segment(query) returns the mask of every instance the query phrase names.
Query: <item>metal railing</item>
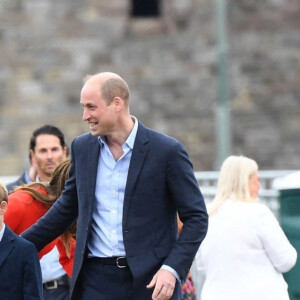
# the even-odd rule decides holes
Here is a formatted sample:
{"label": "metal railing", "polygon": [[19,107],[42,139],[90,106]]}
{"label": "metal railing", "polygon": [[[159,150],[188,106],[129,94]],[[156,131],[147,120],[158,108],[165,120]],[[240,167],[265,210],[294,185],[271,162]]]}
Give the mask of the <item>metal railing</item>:
{"label": "metal railing", "polygon": [[0,176],[0,181],[4,183],[5,184],[7,184],[16,180],[19,176]]}
{"label": "metal railing", "polygon": [[[273,179],[295,172],[290,170],[277,170],[275,171],[259,171],[260,179],[260,189],[259,196],[260,200],[268,206],[275,214],[277,217],[279,209],[278,191],[273,188]],[[216,191],[219,172],[215,171],[203,171],[205,172],[196,171],[195,175],[198,182],[206,203],[208,203],[214,198]],[[6,184],[15,180],[19,177],[17,176],[0,176],[0,181]]]}
{"label": "metal railing", "polygon": [[[279,170],[271,171],[259,171],[260,181],[260,186],[259,197],[261,202],[265,204],[273,211],[276,216],[278,216],[279,210],[279,199],[278,201],[279,192],[273,188],[273,183],[274,179],[295,172],[290,170]],[[214,198],[216,191],[219,172],[215,171],[211,171],[207,172],[195,172],[196,180],[197,178],[202,193],[204,197],[206,204],[210,202]]]}

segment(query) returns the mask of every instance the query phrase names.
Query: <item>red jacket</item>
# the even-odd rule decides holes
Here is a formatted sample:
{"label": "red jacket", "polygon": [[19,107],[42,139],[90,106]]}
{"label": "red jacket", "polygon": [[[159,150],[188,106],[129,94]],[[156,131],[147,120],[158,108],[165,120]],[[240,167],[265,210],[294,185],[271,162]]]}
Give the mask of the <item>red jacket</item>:
{"label": "red jacket", "polygon": [[[21,234],[28,228],[39,220],[51,207],[34,199],[30,194],[23,190],[17,190],[8,196],[8,205],[7,210],[4,216],[4,222],[17,234]],[[60,239],[58,238],[44,247],[39,253],[39,258],[51,251],[56,244],[60,254],[60,258],[59,260],[65,270],[70,277],[72,276],[73,266],[73,262],[75,246],[75,241],[72,241],[72,246],[70,259],[67,255]]]}

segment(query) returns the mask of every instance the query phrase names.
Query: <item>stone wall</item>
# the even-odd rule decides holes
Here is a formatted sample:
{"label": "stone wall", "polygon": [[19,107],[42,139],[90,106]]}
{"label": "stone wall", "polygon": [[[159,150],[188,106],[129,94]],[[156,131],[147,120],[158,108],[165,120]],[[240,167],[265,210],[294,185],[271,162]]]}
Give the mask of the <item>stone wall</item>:
{"label": "stone wall", "polygon": [[[57,125],[64,131],[69,145],[75,136],[88,130],[88,126],[81,119],[82,109],[79,103],[82,80],[85,75],[105,71],[113,71],[124,77],[131,89],[131,113],[137,116],[146,125],[175,137],[184,143],[197,171],[214,170],[216,162],[215,110],[218,102],[217,89],[218,62],[216,53],[217,39],[216,1],[202,0],[166,1],[164,16],[160,19],[132,20],[128,19],[129,2],[122,0],[99,1],[71,0],[1,0],[0,5],[0,142],[0,175],[15,175],[28,166],[28,143],[32,130],[46,123]],[[235,1],[229,0],[227,4],[228,18],[228,76],[232,145],[232,153],[248,155],[256,159],[262,169],[300,169],[300,143],[299,135],[300,121],[300,17],[300,2],[296,0]]]}

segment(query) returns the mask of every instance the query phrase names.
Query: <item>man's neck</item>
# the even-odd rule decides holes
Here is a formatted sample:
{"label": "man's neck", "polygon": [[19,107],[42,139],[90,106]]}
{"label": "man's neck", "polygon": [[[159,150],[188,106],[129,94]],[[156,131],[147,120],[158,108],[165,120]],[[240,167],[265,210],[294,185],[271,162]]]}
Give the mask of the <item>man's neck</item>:
{"label": "man's neck", "polygon": [[0,219],[0,231],[3,229],[4,225],[3,216],[1,216]]}
{"label": "man's neck", "polygon": [[49,182],[51,180],[51,176],[48,176],[44,174],[39,174],[38,172],[38,175],[36,177],[36,181],[39,182]]}
{"label": "man's neck", "polygon": [[116,146],[122,147],[122,146],[126,141],[128,137],[133,129],[135,123],[134,122],[134,121],[129,114],[128,118],[125,118],[119,122],[118,129],[114,131],[114,132],[110,134],[105,136],[106,137],[106,141],[109,147],[118,147]]}

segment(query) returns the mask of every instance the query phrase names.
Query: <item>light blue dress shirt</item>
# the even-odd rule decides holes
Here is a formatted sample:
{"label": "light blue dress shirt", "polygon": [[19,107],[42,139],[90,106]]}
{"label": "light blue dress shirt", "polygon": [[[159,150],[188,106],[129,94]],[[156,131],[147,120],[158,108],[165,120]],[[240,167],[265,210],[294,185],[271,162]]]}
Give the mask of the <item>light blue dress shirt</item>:
{"label": "light blue dress shirt", "polygon": [[88,244],[89,253],[88,257],[100,257],[125,256],[125,252],[123,240],[122,226],[123,204],[129,166],[138,126],[138,121],[133,117],[134,122],[134,127],[126,141],[123,145],[123,155],[116,162],[106,142],[104,137],[99,137],[100,149],[100,155],[98,165],[96,187],[95,195],[96,199],[92,222],[91,237]]}
{"label": "light blue dress shirt", "polygon": [[[126,256],[124,247],[122,227],[123,207],[124,197],[127,178],[133,148],[138,128],[138,122],[136,118],[131,116],[135,123],[133,129],[123,146],[123,155],[116,162],[106,142],[105,137],[99,137],[100,149],[100,155],[98,163],[95,196],[96,198],[92,221],[91,236],[88,243],[88,257],[101,257]],[[169,266],[163,265],[162,268],[171,271],[178,279],[179,277],[176,271]]]}

